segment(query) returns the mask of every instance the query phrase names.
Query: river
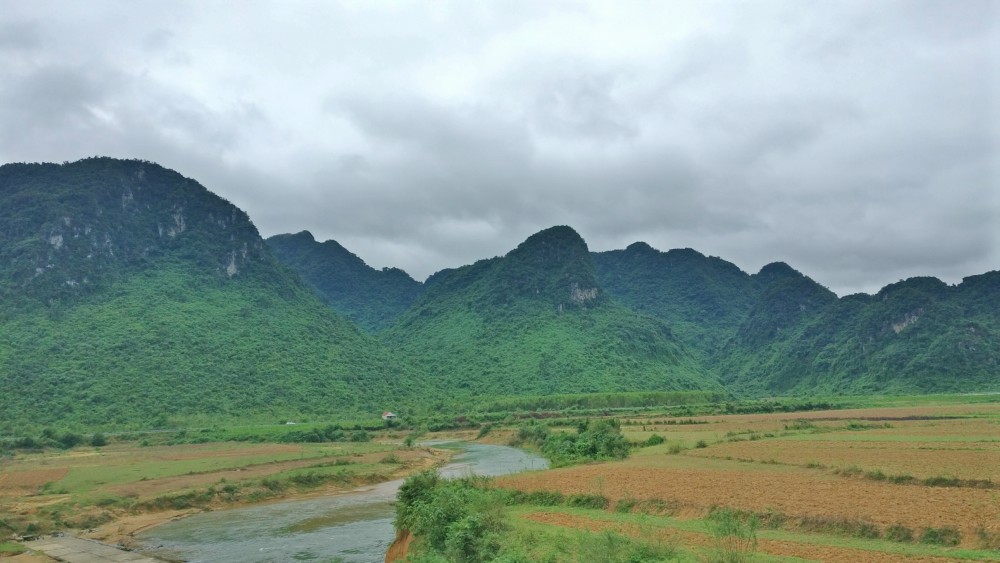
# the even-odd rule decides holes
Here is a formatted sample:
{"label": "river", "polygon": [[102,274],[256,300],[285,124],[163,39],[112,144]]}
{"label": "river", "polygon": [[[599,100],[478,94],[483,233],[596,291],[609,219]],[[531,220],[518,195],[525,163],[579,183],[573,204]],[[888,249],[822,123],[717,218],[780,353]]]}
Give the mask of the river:
{"label": "river", "polygon": [[[349,563],[381,563],[393,538],[394,498],[402,480],[395,480],[345,493],[310,499],[272,503],[242,508],[201,513],[156,527],[136,537],[146,552],[176,560],[195,562],[240,562],[341,561]],[[433,445],[461,450],[450,463],[439,470],[444,477],[459,477],[471,474],[495,476],[548,467],[545,459],[511,447],[458,442]]]}

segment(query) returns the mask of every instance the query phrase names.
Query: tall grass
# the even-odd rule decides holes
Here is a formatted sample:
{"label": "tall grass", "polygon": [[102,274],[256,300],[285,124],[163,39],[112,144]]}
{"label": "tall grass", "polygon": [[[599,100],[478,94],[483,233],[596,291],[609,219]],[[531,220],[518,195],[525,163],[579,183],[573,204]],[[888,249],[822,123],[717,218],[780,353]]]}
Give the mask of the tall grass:
{"label": "tall grass", "polygon": [[759,523],[757,516],[753,514],[742,514],[727,508],[713,510],[710,514],[708,520],[709,532],[711,536],[714,549],[711,560],[714,563],[745,563],[753,561],[758,546],[757,537],[757,530]]}

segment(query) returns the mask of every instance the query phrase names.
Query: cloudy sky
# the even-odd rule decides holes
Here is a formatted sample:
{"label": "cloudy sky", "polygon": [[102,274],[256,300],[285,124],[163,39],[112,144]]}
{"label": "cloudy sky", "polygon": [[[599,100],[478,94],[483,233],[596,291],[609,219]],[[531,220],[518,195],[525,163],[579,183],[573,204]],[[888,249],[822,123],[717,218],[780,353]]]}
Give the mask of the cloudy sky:
{"label": "cloudy sky", "polygon": [[641,239],[662,250],[689,247],[730,260],[751,273],[771,261],[785,261],[840,294],[868,291],[914,275],[935,275],[950,283],[1000,266],[1000,2],[971,0],[911,1],[520,1],[140,1],[100,2],[0,0],[0,162],[64,161],[99,155],[153,160],[193,178],[247,211],[264,236],[307,229],[320,240],[335,239],[375,267],[400,266],[420,280],[432,272],[504,253],[538,230],[561,223],[573,226],[595,251],[619,248]]}

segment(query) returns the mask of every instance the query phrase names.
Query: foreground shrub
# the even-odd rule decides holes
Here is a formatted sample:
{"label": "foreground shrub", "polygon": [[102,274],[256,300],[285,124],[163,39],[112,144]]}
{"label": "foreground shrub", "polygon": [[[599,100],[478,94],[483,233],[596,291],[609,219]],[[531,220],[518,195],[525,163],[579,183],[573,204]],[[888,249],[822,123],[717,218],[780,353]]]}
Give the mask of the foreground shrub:
{"label": "foreground shrub", "polygon": [[744,515],[730,509],[716,509],[711,512],[708,519],[709,529],[714,549],[712,561],[722,563],[742,563],[751,561],[757,549],[757,536],[758,518],[754,515]]}
{"label": "foreground shrub", "polygon": [[960,532],[955,528],[951,527],[935,528],[928,527],[924,529],[921,535],[920,543],[945,546],[955,546],[959,545],[961,538]]}
{"label": "foreground shrub", "polygon": [[477,485],[483,482],[474,478],[450,481],[441,479],[434,471],[424,471],[408,478],[401,487],[397,495],[396,528],[409,530],[420,539],[423,545],[434,554],[443,556],[449,561],[460,561],[474,563],[491,560],[500,551],[502,534],[508,530],[503,492],[483,488]]}
{"label": "foreground shrub", "polygon": [[913,530],[900,524],[895,524],[886,528],[885,537],[888,540],[898,542],[913,542]]}

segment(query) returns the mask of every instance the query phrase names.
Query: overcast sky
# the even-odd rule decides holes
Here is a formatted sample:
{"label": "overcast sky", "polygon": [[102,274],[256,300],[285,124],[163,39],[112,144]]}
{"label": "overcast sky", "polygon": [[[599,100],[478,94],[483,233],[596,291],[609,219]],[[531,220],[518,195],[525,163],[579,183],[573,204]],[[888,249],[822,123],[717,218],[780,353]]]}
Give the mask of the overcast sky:
{"label": "overcast sky", "polygon": [[1000,266],[1000,3],[991,0],[719,2],[371,1],[333,2],[0,0],[0,162],[69,161],[96,155],[148,159],[187,175],[246,210],[264,236],[307,229],[319,240],[335,239],[375,267],[398,266],[421,280],[434,271],[505,253],[534,232],[560,223],[574,227],[595,251],[620,248],[641,239],[662,250],[689,247],[733,262],[751,274],[770,261],[784,261],[840,294],[871,291],[909,276],[935,275],[950,283]]}

